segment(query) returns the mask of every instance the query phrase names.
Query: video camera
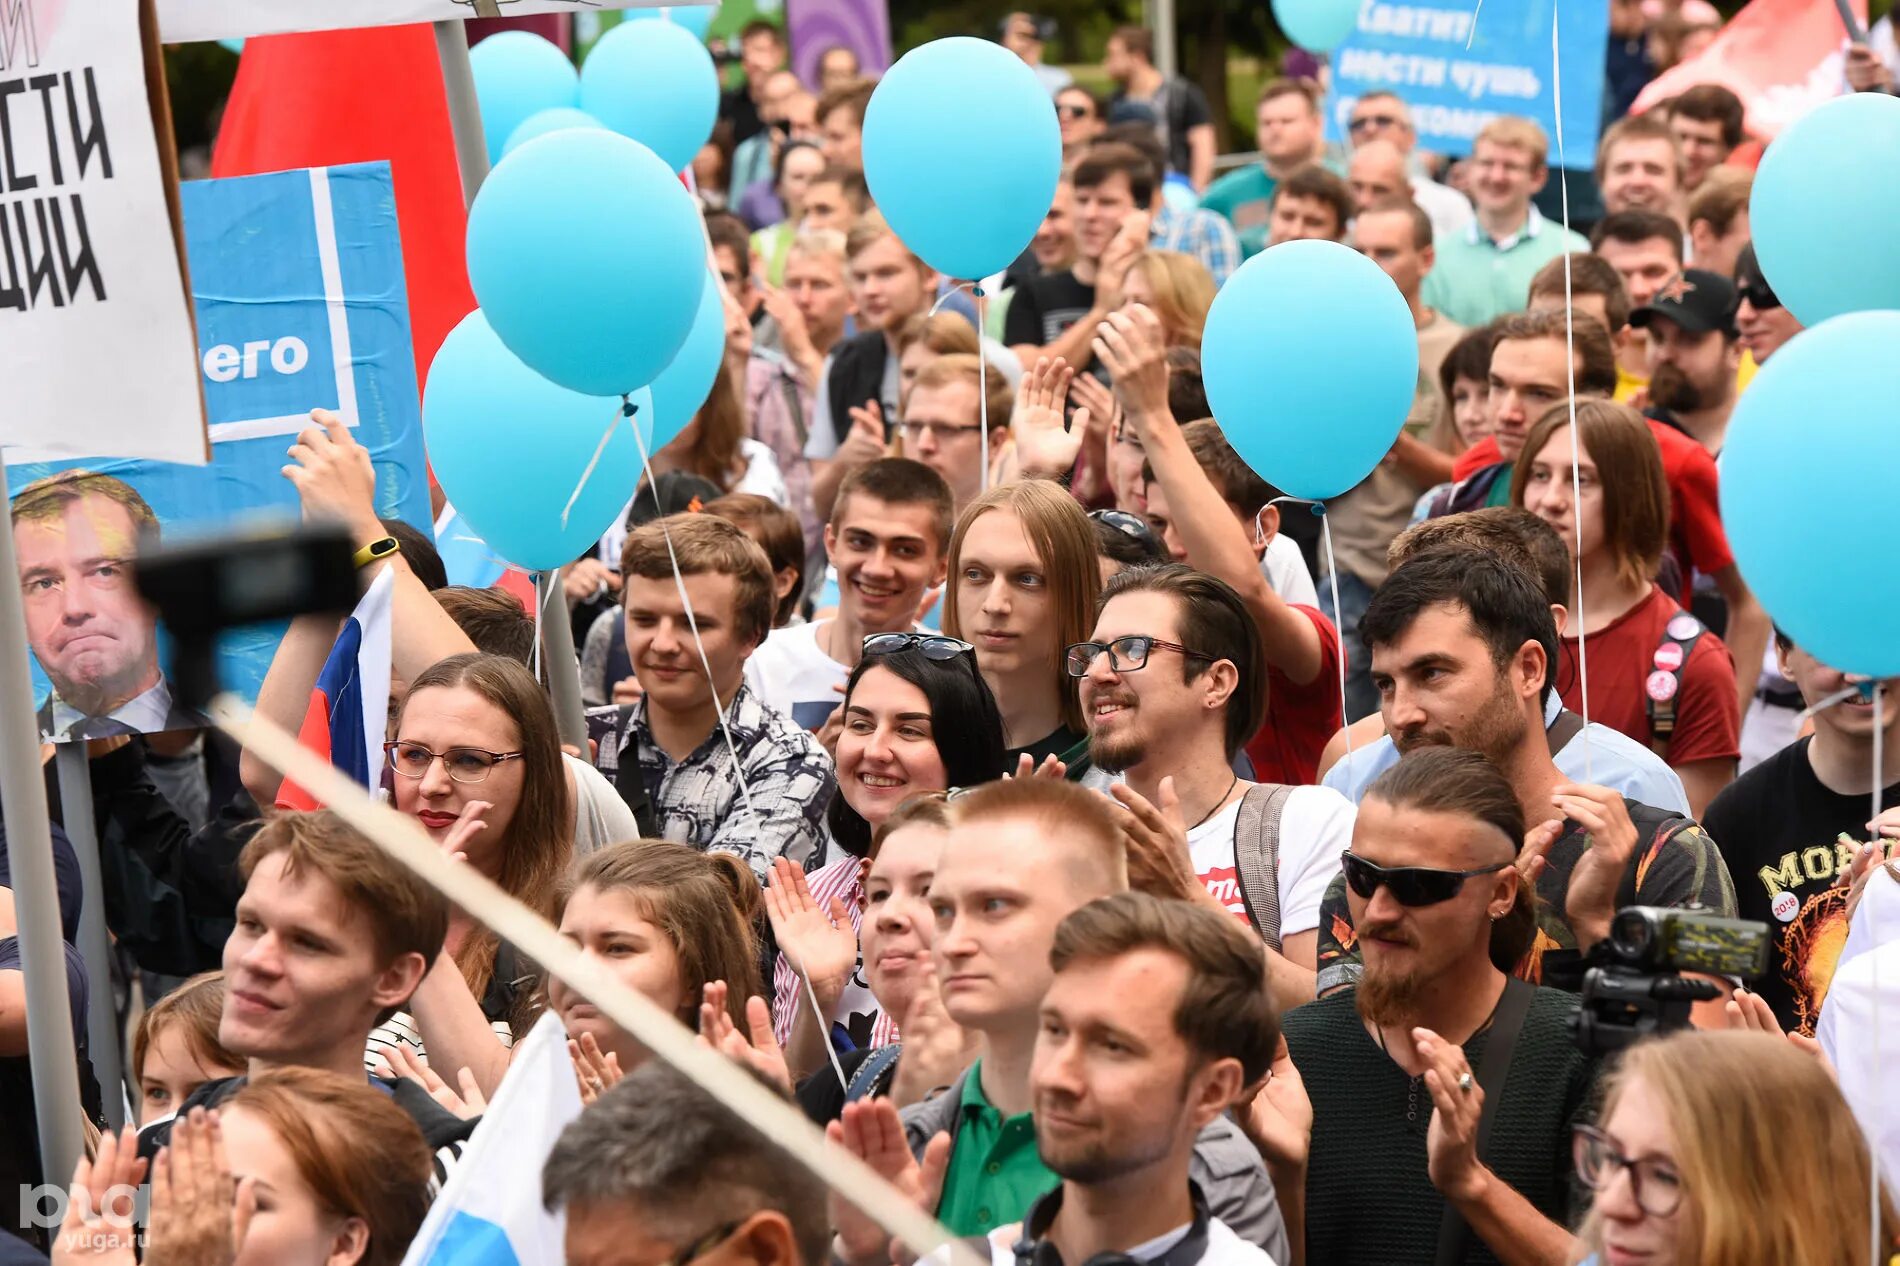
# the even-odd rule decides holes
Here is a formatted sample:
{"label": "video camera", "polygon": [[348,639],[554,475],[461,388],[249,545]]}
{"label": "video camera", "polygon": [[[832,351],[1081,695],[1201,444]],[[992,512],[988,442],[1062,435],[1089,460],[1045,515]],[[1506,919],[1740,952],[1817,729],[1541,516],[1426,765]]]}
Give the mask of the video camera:
{"label": "video camera", "polygon": [[262,529],[149,549],[138,556],[132,572],[140,593],[156,610],[174,645],[169,681],[176,701],[202,711],[217,692],[217,641],[224,630],[316,613],[348,614],[360,598],[360,574],[353,561],[354,548],[348,531],[340,526],[321,525],[291,529]]}
{"label": "video camera", "polygon": [[1754,980],[1766,969],[1770,929],[1763,923],[1727,918],[1696,910],[1632,906],[1620,910],[1612,921],[1608,937],[1595,949],[1601,963],[1585,973],[1580,1010],[1573,1020],[1574,1039],[1586,1055],[1599,1056],[1620,1050],[1643,1038],[1688,1027],[1692,1004],[1721,996],[1713,981],[1685,979],[1681,972]]}

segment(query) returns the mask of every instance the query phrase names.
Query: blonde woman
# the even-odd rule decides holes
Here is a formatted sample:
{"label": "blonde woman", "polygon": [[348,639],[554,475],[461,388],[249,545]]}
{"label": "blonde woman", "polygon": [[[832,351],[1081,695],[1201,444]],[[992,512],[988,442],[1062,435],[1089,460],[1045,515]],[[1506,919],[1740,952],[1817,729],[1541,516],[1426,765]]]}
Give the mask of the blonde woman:
{"label": "blonde woman", "polygon": [[1148,250],[1132,263],[1122,291],[1124,309],[1140,303],[1160,317],[1168,346],[1200,349],[1207,314],[1216,294],[1216,285],[1205,267],[1196,258],[1176,251]]}

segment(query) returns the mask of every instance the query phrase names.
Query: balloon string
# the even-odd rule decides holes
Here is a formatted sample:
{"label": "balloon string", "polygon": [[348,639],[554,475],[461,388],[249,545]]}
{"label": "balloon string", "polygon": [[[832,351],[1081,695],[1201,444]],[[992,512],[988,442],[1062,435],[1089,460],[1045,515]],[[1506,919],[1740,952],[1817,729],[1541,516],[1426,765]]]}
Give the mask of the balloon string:
{"label": "balloon string", "polygon": [[[1873,710],[1873,773],[1871,797],[1870,835],[1876,845],[1881,839],[1878,827],[1871,826],[1881,815],[1884,787],[1884,739],[1883,682],[1876,678],[1871,687]],[[1876,1266],[1881,1262],[1881,1213],[1882,1207],[1881,1150],[1870,1137],[1868,1149],[1870,1158],[1870,1219],[1872,1241],[1871,1260]],[[1872,976],[1871,985],[1872,1024],[1875,1046],[1873,1068],[1883,1068],[1883,1029],[1880,1014],[1880,954],[1873,952],[1870,963]],[[1879,1120],[1888,1120],[1885,1109],[1886,1083],[1882,1078],[1879,1093],[1882,1108],[1876,1115]],[[1883,944],[1876,932],[1869,943],[1870,950]],[[1876,901],[1873,908],[1884,911],[1885,904]]]}
{"label": "balloon string", "polygon": [[[1351,726],[1353,719],[1347,715],[1347,653],[1343,633],[1336,626],[1335,633],[1342,639],[1337,656],[1339,687],[1341,706],[1342,728],[1346,743],[1344,757],[1348,787],[1352,785],[1353,741]],[[1326,552],[1334,615],[1338,618],[1341,611],[1337,563],[1329,517],[1325,515],[1323,503],[1314,502],[1321,516],[1323,541]]]}
{"label": "balloon string", "polygon": [[632,418],[636,407],[623,397],[623,404],[615,408],[614,416],[605,430],[561,513],[560,522],[563,529],[567,528],[571,512],[602,459],[603,455],[623,417]]}
{"label": "balloon string", "polygon": [[[1590,714],[1582,559],[1582,513],[1579,505],[1575,513],[1575,610],[1572,615],[1577,635],[1577,654],[1582,727],[1580,732],[1585,760],[1585,782],[1594,783],[1593,750],[1589,729]],[[1573,505],[1580,496],[1580,443],[1576,401],[1576,356],[1572,302],[1572,255],[1567,251],[1563,257],[1568,388],[1566,400],[1568,409]],[[1553,5],[1552,60],[1554,120],[1558,154],[1562,224],[1567,241],[1570,233],[1567,175],[1564,159],[1558,17]],[[1518,461],[1529,460],[1533,455],[1520,452]],[[1554,675],[1557,666],[1552,665],[1548,671]]]}
{"label": "balloon string", "polygon": [[988,356],[984,354],[981,344],[984,315],[987,300],[981,285],[972,283],[978,317],[977,321],[979,372],[979,406],[981,455],[981,490],[986,493],[990,489],[991,475],[991,458],[989,437],[988,396],[987,386]]}
{"label": "balloon string", "polygon": [[[979,282],[953,282],[934,302],[929,312],[929,316],[936,316],[948,300],[954,295],[966,289],[970,289],[980,299],[983,294]],[[980,327],[981,317],[981,306],[979,302],[979,326],[978,333],[980,342],[983,332]]]}
{"label": "balloon string", "polygon": [[545,583],[547,572],[536,572],[534,578],[535,606],[533,623],[534,639],[531,661],[531,671],[537,681],[542,680],[541,661],[542,646],[541,631],[543,611],[548,599]]}

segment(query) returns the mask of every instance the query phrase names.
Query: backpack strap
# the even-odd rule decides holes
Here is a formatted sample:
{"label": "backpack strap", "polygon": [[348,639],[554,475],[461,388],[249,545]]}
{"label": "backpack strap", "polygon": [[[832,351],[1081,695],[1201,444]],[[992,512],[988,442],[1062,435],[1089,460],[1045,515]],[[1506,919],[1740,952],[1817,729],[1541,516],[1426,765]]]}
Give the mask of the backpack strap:
{"label": "backpack strap", "polygon": [[[1484,1095],[1476,1141],[1476,1152],[1481,1161],[1487,1157],[1487,1143],[1501,1103],[1515,1045],[1537,988],[1513,976],[1507,980],[1492,1020],[1492,1028],[1474,1076]],[[1466,1260],[1471,1229],[1453,1204],[1446,1202],[1440,1226],[1434,1266],[1461,1266]]]}
{"label": "backpack strap", "polygon": [[1558,716],[1547,728],[1547,738],[1549,750],[1553,757],[1577,737],[1585,729],[1585,722],[1580,715],[1565,708],[1560,710]]}
{"label": "backpack strap", "polygon": [[1650,747],[1666,761],[1677,718],[1676,706],[1684,670],[1695,645],[1708,630],[1694,615],[1682,610],[1669,620],[1653,654],[1651,668],[1644,680],[1646,712],[1651,734]]}
{"label": "backpack strap", "polygon": [[1268,947],[1277,952],[1281,951],[1279,898],[1277,878],[1281,819],[1286,801],[1294,788],[1288,785],[1259,783],[1249,787],[1243,795],[1236,818],[1234,842],[1237,881],[1249,921]]}
{"label": "backpack strap", "polygon": [[853,1074],[845,1087],[845,1101],[851,1102],[874,1097],[885,1087],[889,1077],[894,1071],[901,1053],[901,1043],[889,1043],[872,1051]]}
{"label": "backpack strap", "polygon": [[[626,751],[621,751],[616,764],[614,783],[623,800],[632,812],[641,838],[650,839],[661,838],[649,791],[637,760],[629,759]],[[634,705],[626,704],[619,707],[611,740],[616,744],[624,745]]]}

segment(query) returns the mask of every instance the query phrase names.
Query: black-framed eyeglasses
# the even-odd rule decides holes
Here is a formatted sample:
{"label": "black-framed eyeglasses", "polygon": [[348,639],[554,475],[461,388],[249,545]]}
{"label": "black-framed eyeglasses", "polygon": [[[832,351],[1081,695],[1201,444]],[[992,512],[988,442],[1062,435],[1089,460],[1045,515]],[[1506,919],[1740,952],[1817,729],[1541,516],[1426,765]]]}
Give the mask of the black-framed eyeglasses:
{"label": "black-framed eyeglasses", "polygon": [[1066,648],[1065,667],[1069,676],[1077,678],[1086,676],[1097,659],[1104,654],[1108,654],[1111,670],[1119,673],[1136,671],[1146,666],[1151,652],[1156,649],[1169,650],[1189,658],[1213,661],[1215,657],[1172,642],[1145,635],[1126,635],[1107,642],[1085,642],[1073,644]]}
{"label": "black-framed eyeglasses", "polygon": [[1514,863],[1506,862],[1469,870],[1448,870],[1418,867],[1383,867],[1348,851],[1341,856],[1344,875],[1351,890],[1363,899],[1370,899],[1382,885],[1399,904],[1408,907],[1422,907],[1441,903],[1457,895],[1467,880],[1477,876],[1496,873],[1509,867]]}
{"label": "black-framed eyeglasses", "polygon": [[861,652],[866,655],[890,654],[909,649],[916,649],[927,659],[940,662],[950,660],[961,654],[972,652],[975,648],[971,643],[943,635],[898,632],[868,635],[864,640]]}
{"label": "black-framed eyeglasses", "polygon": [[1747,302],[1758,311],[1772,310],[1784,306],[1773,291],[1765,286],[1751,284],[1738,287],[1739,299]]}
{"label": "black-framed eyeglasses", "polygon": [[1370,115],[1351,119],[1348,125],[1349,132],[1356,133],[1368,130],[1374,127],[1391,127],[1400,125],[1403,121],[1399,117],[1391,115]]}
{"label": "black-framed eyeglasses", "polygon": [[1158,555],[1162,552],[1162,544],[1155,535],[1150,524],[1135,514],[1117,509],[1100,509],[1087,512],[1091,521],[1103,524],[1131,538]]}
{"label": "black-framed eyeglasses", "polygon": [[1578,1179],[1590,1190],[1600,1192],[1609,1186],[1618,1170],[1628,1172],[1633,1200],[1645,1213],[1658,1218],[1668,1218],[1679,1209],[1683,1195],[1683,1181],[1672,1163],[1656,1157],[1636,1159],[1623,1155],[1606,1133],[1596,1127],[1585,1125],[1574,1129],[1573,1154]]}
{"label": "black-framed eyeglasses", "polygon": [[436,760],[441,759],[452,781],[464,784],[478,784],[484,781],[496,765],[525,757],[523,751],[497,752],[471,747],[453,747],[443,752],[436,752],[419,743],[400,741],[392,741],[384,743],[384,751],[394,772],[410,779],[420,779],[427,773]]}
{"label": "black-framed eyeglasses", "polygon": [[657,1266],[686,1266],[718,1247],[739,1230],[746,1220],[742,1219],[719,1226],[694,1240],[681,1252],[661,1263]]}

